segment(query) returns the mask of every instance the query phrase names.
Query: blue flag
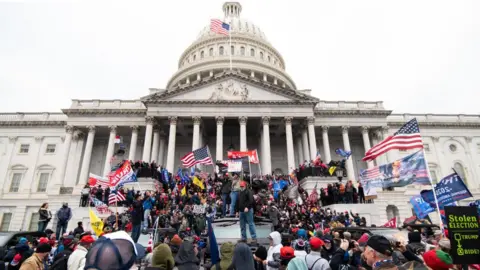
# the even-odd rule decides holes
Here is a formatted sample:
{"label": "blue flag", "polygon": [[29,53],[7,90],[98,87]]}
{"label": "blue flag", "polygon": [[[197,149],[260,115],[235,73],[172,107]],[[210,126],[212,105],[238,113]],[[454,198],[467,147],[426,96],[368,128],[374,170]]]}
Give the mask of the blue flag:
{"label": "blue flag", "polygon": [[164,184],[168,184],[169,182],[169,176],[168,171],[164,168],[161,173],[162,181]]}
{"label": "blue flag", "polygon": [[417,217],[422,219],[426,217],[430,213],[435,211],[435,208],[431,207],[430,204],[425,202],[421,195],[416,195],[412,197],[411,196],[410,202],[412,205],[414,210]]}
{"label": "blue flag", "polygon": [[[471,193],[464,183],[461,178],[457,173],[453,173],[441,179],[439,183],[435,186],[435,190],[438,202],[440,208],[441,210],[445,206],[451,205],[457,201],[467,198],[472,197]],[[435,198],[432,190],[421,190],[421,195],[425,201],[430,204],[434,208],[436,208]]]}
{"label": "blue flag", "polygon": [[219,248],[216,239],[214,231],[212,227],[212,223],[211,218],[209,218],[207,219],[208,227],[208,235],[209,239],[210,251],[211,262],[212,266],[216,264],[220,261]]}

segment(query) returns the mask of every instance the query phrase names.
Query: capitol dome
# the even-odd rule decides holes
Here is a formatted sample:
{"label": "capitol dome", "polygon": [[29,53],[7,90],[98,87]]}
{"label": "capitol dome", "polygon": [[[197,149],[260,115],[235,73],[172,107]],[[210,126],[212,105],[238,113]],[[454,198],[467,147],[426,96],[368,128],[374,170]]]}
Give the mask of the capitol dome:
{"label": "capitol dome", "polygon": [[256,80],[288,89],[296,90],[295,83],[285,71],[285,63],[281,55],[268,41],[262,30],[256,25],[247,20],[241,18],[242,6],[237,2],[226,2],[223,6],[224,16],[223,21],[230,25],[230,36],[223,35],[210,31],[210,24],[204,27],[200,32],[197,38],[182,54],[178,63],[178,70],[172,77],[167,84],[167,91],[172,91],[180,87],[187,86],[196,82],[207,79],[227,70],[231,67],[234,71],[242,73]]}

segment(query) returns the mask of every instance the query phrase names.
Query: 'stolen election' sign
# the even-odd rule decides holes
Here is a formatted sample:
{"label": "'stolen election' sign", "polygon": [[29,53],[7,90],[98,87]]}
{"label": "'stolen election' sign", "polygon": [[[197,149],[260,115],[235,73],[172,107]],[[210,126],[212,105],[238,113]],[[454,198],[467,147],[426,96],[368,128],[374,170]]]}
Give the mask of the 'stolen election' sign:
{"label": "'stolen election' sign", "polygon": [[476,208],[472,207],[456,206],[445,206],[445,211],[448,228],[448,234],[451,244],[451,254],[454,264],[476,264],[480,263],[480,228],[479,217]]}

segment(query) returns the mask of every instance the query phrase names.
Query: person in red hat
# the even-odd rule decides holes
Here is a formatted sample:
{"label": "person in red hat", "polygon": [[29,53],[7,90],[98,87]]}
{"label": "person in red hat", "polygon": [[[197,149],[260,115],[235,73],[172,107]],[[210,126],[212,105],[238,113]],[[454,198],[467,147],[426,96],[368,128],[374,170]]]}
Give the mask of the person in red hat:
{"label": "person in red hat", "polygon": [[241,181],[240,186],[241,190],[238,196],[238,200],[236,206],[236,210],[239,212],[241,233],[241,240],[247,242],[246,225],[248,224],[250,234],[252,239],[252,243],[256,244],[257,239],[255,226],[254,221],[253,213],[254,209],[254,200],[253,195],[251,190],[247,189],[247,184],[245,181]]}
{"label": "person in red hat", "polygon": [[69,257],[67,263],[68,269],[83,269],[85,266],[86,255],[88,251],[91,247],[95,240],[91,235],[86,235],[81,237],[79,244],[73,252]]}

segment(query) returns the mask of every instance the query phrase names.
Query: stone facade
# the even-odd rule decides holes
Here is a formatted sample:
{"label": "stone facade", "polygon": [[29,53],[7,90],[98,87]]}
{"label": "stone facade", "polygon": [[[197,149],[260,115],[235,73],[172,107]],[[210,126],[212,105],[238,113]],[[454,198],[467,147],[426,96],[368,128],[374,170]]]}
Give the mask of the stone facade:
{"label": "stone facade", "polygon": [[[74,227],[77,221],[82,220],[88,225],[88,211],[78,207],[80,192],[90,173],[105,175],[109,168],[109,160],[119,146],[113,141],[117,135],[121,136],[130,160],[156,161],[173,172],[180,164],[180,158],[193,149],[207,144],[213,159],[224,159],[228,148],[232,146],[236,149],[257,149],[260,156],[260,166],[252,166],[253,173],[287,172],[305,160],[314,158],[319,150],[324,161],[338,160],[334,149],[352,150],[352,156],[347,163],[348,179],[355,180],[360,170],[392,161],[408,154],[407,152],[392,151],[367,164],[361,160],[365,151],[413,117],[419,121],[432,176],[435,181],[450,173],[453,166],[464,177],[471,191],[479,198],[480,176],[480,115],[392,114],[381,102],[324,101],[310,95],[310,90],[297,90],[293,81],[286,73],[283,58],[268,42],[259,28],[240,19],[241,6],[237,3],[226,3],[224,9],[226,18],[233,16],[232,42],[234,46],[233,69],[229,70],[229,57],[214,54],[228,38],[205,30],[181,57],[178,70],[164,89],[150,88],[150,94],[137,100],[73,100],[71,106],[60,113],[0,113],[0,213],[1,229],[14,231],[36,229],[36,213],[42,202],[49,202],[54,213],[64,201],[69,202],[75,214],[69,226]],[[411,186],[393,191],[381,191],[369,217],[372,223],[380,224],[395,214],[403,219],[412,214],[408,199],[420,191],[420,187]],[[206,57],[210,47],[215,49],[213,55]],[[306,184],[307,189],[312,188],[314,181]],[[203,167],[208,171],[213,171],[213,167]]]}

